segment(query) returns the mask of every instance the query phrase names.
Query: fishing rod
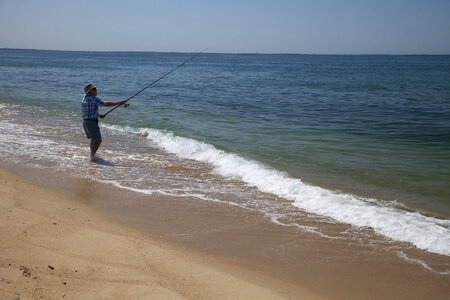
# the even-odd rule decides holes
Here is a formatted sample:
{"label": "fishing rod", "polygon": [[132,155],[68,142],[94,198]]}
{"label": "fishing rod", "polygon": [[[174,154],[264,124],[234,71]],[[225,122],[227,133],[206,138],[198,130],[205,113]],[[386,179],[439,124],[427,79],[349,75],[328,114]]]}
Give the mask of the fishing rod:
{"label": "fishing rod", "polygon": [[[185,61],[168,72],[159,78],[155,80],[151,83],[146,86],[137,92],[127,99],[126,99],[124,104],[126,108],[126,103],[133,98],[139,94],[143,91],[152,86],[162,79],[169,75],[169,74],[173,72],[177,69],[184,65],[188,62],[192,60],[196,57],[203,53],[203,52],[207,50],[207,47],[200,52],[191,57]],[[116,106],[104,114],[104,116],[105,116],[120,106],[122,105],[118,105]]]}

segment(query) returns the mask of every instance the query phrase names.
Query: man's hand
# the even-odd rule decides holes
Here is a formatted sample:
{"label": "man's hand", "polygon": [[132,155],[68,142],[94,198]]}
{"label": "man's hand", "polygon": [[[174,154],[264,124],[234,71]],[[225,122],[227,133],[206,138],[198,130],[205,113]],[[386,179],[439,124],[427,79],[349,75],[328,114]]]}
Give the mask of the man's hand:
{"label": "man's hand", "polygon": [[104,117],[105,119],[105,115],[103,114],[98,114],[99,117],[103,119]]}

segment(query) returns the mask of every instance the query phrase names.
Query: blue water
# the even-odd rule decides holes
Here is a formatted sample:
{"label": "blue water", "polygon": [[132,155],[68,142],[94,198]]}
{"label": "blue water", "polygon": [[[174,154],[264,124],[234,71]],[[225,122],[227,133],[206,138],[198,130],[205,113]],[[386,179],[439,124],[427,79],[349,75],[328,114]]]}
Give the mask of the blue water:
{"label": "blue water", "polygon": [[[443,235],[448,237],[447,219],[450,209],[450,56],[325,55],[205,54],[199,56],[130,101],[131,107],[114,110],[102,123],[110,128],[126,129],[130,132],[143,132],[164,149],[181,157],[209,163],[220,170],[220,174],[238,179],[263,191],[293,200],[297,207],[326,215],[355,225],[377,228],[378,221],[368,224],[337,215],[314,206],[322,200],[315,197],[315,205],[300,203],[296,184],[289,181],[299,179],[306,184],[329,191],[322,196],[331,199],[337,193],[375,200],[382,205],[396,206],[404,211],[437,218],[436,225],[444,228]],[[125,99],[192,56],[188,53],[96,52],[44,51],[2,49],[0,53],[0,103],[44,110],[76,124],[80,117],[80,104],[85,84],[92,83],[98,87],[98,96],[106,102]],[[246,162],[255,162],[279,173],[268,173],[267,178],[280,178],[284,185],[279,189],[271,189],[271,184],[260,180],[265,171],[250,163],[247,169],[237,170],[241,158]],[[224,169],[229,162],[237,165],[234,172]],[[225,160],[225,154],[233,155],[232,161]],[[371,215],[384,212],[370,211]],[[201,143],[192,146],[192,140]]]}
{"label": "blue water", "polygon": [[[267,55],[245,54],[203,54],[133,99],[129,110],[116,110],[107,118],[106,123],[165,129],[180,135],[213,144],[219,148],[263,162],[292,175],[320,185],[363,195],[398,200],[412,206],[446,214],[450,213],[450,56],[425,56]],[[6,101],[25,103],[78,115],[83,86],[91,81],[99,87],[99,98],[116,100],[126,98],[188,58],[192,54],[166,53],[119,53],[1,50],[0,55],[0,97]]]}

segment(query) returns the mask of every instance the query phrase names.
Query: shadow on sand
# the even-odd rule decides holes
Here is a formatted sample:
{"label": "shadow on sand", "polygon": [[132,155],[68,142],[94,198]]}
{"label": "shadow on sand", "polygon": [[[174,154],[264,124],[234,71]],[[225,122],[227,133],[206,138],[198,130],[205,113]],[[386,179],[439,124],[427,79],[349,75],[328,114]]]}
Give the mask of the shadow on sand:
{"label": "shadow on sand", "polygon": [[98,157],[92,162],[103,166],[115,166],[117,165],[113,163],[105,160],[101,158]]}

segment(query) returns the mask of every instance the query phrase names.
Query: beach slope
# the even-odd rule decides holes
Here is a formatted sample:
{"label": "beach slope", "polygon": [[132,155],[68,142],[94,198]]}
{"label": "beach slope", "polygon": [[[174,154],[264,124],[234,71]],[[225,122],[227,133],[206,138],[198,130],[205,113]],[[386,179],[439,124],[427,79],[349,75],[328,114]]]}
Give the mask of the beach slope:
{"label": "beach slope", "polygon": [[186,247],[168,242],[158,237],[121,223],[87,205],[82,199],[73,199],[33,183],[5,169],[0,169],[0,299],[38,298],[93,299],[111,298],[130,299],[268,299],[291,298],[318,299],[318,297],[300,289],[285,289],[282,283],[277,287],[276,280],[265,275],[230,263],[219,257],[214,257]]}

